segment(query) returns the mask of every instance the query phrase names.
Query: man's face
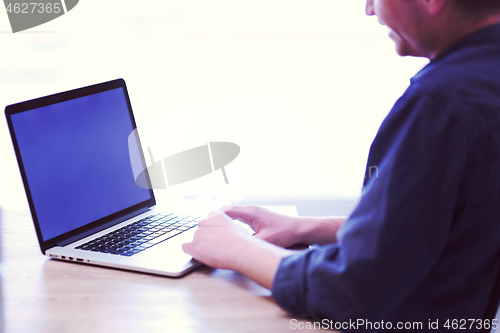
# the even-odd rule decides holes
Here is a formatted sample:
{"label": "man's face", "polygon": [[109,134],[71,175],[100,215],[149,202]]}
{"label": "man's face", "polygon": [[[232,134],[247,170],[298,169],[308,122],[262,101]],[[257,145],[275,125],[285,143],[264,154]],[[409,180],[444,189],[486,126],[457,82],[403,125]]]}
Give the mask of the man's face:
{"label": "man's face", "polygon": [[387,26],[390,30],[389,36],[393,39],[396,45],[396,50],[399,55],[404,56],[425,56],[425,22],[423,22],[421,12],[416,0],[367,0],[366,5],[366,14],[371,16],[374,15],[378,17],[380,23]]}

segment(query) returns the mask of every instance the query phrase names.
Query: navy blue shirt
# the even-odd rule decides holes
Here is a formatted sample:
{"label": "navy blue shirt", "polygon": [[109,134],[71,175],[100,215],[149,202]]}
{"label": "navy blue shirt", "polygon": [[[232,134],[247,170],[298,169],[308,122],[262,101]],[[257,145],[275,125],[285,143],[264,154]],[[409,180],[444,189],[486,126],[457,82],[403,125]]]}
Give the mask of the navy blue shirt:
{"label": "navy blue shirt", "polygon": [[[365,177],[365,191],[357,207],[338,232],[338,242],[285,258],[281,261],[272,289],[273,296],[278,304],[295,316],[307,315],[317,320],[327,319],[341,323],[360,319],[374,323],[390,322],[394,329],[397,323],[422,322],[421,331],[429,331],[428,323],[438,321],[439,331],[450,332],[444,326],[448,319],[483,319],[489,302],[496,275],[500,267],[500,25],[495,25],[474,33],[457,42],[434,59],[411,80],[411,85],[394,106],[382,124],[370,150],[367,171],[372,177]],[[376,326],[359,326],[359,330],[376,331]],[[344,332],[354,328],[344,326]]]}

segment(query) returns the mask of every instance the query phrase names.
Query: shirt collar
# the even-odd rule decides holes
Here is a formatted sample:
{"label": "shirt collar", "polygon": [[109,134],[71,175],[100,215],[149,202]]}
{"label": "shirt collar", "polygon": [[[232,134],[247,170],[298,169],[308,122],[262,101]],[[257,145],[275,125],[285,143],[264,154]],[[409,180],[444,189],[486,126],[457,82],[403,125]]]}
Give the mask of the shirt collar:
{"label": "shirt collar", "polygon": [[464,37],[452,44],[430,61],[430,63],[426,66],[411,79],[411,83],[412,82],[429,70],[437,63],[451,55],[455,53],[468,48],[473,47],[490,44],[500,44],[500,24],[494,24],[476,31]]}

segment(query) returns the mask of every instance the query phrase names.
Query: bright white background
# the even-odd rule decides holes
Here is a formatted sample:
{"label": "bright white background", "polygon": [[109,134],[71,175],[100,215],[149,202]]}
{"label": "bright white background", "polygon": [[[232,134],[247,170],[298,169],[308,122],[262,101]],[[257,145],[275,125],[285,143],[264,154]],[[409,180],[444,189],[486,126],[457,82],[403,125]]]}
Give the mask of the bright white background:
{"label": "bright white background", "polygon": [[[286,200],[333,200],[357,198],[360,194],[368,150],[382,120],[409,83],[409,79],[426,64],[425,60],[398,57],[384,27],[379,25],[376,18],[365,17],[363,0],[258,0],[250,1],[228,0],[174,0],[168,1],[82,0],[73,10],[56,20],[21,33],[12,34],[5,11],[0,7],[0,105],[2,109],[8,104],[121,77],[127,82],[132,104],[139,125],[163,113],[188,108],[197,109],[207,141],[230,141],[240,145],[246,172],[247,198]],[[25,209],[27,203],[5,120],[3,115],[0,120],[0,205],[8,209]]]}

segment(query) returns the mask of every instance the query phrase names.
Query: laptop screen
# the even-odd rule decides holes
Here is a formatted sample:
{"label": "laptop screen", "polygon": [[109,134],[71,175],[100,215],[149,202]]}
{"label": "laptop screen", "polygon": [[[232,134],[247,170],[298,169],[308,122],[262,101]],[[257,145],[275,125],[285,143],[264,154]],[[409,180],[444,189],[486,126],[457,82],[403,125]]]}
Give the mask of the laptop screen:
{"label": "laptop screen", "polygon": [[[151,192],[136,185],[130,162],[129,153],[128,138],[134,127],[124,90],[122,87],[72,99],[22,112],[11,114],[11,121],[24,171],[43,241],[51,239],[152,198]],[[137,146],[137,154],[141,154]]]}

